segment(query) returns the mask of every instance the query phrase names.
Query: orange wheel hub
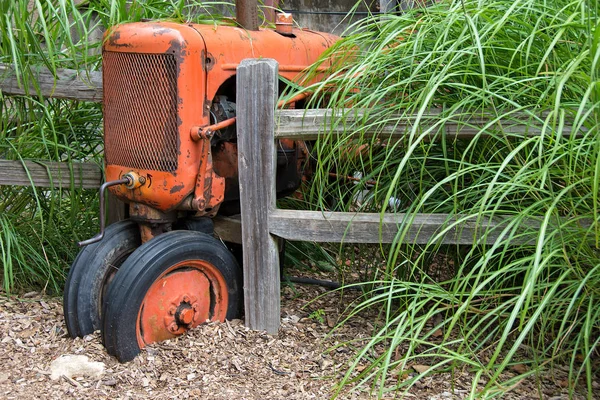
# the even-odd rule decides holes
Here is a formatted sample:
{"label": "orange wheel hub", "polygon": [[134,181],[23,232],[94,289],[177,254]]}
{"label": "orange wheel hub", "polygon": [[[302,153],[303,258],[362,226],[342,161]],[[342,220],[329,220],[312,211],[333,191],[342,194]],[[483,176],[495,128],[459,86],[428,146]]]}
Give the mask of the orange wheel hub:
{"label": "orange wheel hub", "polygon": [[223,321],[226,317],[228,305],[228,295],[226,282],[221,273],[211,263],[201,260],[189,260],[174,265],[165,271],[151,286],[144,297],[137,316],[137,338],[140,348],[150,343],[166,340],[174,337],[208,320],[213,321]]}

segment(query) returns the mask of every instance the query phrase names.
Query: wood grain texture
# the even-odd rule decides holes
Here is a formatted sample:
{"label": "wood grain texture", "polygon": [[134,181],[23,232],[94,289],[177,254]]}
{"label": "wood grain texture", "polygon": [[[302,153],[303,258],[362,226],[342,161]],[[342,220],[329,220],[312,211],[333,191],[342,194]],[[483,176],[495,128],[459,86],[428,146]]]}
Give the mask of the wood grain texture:
{"label": "wood grain texture", "polygon": [[107,212],[106,211],[107,217],[106,218],[107,225],[117,222],[121,221],[129,217],[128,209],[128,205],[120,200],[111,192],[107,190],[106,193],[107,198],[106,202]]}
{"label": "wood grain texture", "polygon": [[[47,98],[58,98],[85,101],[98,102],[102,102],[102,76],[101,72],[91,72],[79,71],[68,69],[59,69],[54,76],[47,68],[39,66],[40,67],[32,67],[34,71],[34,77],[37,81],[39,86],[40,94]],[[0,64],[0,89],[3,93],[11,95],[26,95],[28,94],[18,81],[13,67],[6,64]],[[35,95],[36,91],[34,87],[29,87],[29,95]]]}
{"label": "wood grain texture", "polygon": [[228,217],[218,215],[213,218],[214,228],[215,233],[221,240],[238,244],[242,244],[241,223],[240,215],[236,216]]}
{"label": "wood grain texture", "polygon": [[275,193],[276,155],[274,143],[274,114],[278,89],[278,64],[273,59],[248,59],[242,61],[237,69],[237,124],[239,176],[241,211],[244,273],[245,322],[250,329],[265,330],[269,333],[277,334],[280,323],[280,283],[278,246],[275,238],[268,233],[268,212],[275,207]]}
{"label": "wood grain texture", "polygon": [[[440,116],[441,111],[437,109],[428,110],[419,118],[415,115],[399,115],[390,122],[383,124],[365,119],[365,113],[360,110],[342,110],[335,112],[328,109],[311,109],[307,110],[277,110],[275,118],[276,123],[275,138],[290,138],[298,140],[315,140],[326,134],[348,136],[352,129],[346,131],[347,127],[357,126],[354,133],[370,137],[376,134],[382,137],[390,137],[401,138],[413,134],[419,135],[423,133],[427,139],[438,137],[443,133],[450,138],[472,138],[480,133],[484,127],[486,131],[501,130],[504,135],[518,137],[538,136],[544,133],[555,137],[555,133],[545,130],[542,122],[538,120],[532,121],[530,117],[522,113],[516,113],[509,119],[496,120],[491,113],[474,115],[454,115],[455,121],[442,123]],[[343,116],[342,122],[333,128],[327,127],[333,117]],[[562,129],[562,135],[569,136],[572,132],[572,126],[567,123]],[[545,118],[548,113],[540,113],[539,118]],[[581,135],[583,130],[575,133]]]}
{"label": "wood grain texture", "polygon": [[98,189],[102,182],[103,177],[101,168],[97,165],[93,163],[69,163],[49,161],[23,161],[0,160],[0,185],[29,186],[34,185],[38,187],[50,188],[51,187],[67,189],[71,188]]}
{"label": "wood grain texture", "polygon": [[[497,218],[492,221],[484,218],[452,216],[448,214],[395,214],[387,213],[383,215],[372,213],[331,212],[325,213],[314,211],[282,210],[278,209],[271,212],[269,216],[269,229],[271,233],[289,240],[324,242],[367,243],[391,243],[397,240],[404,243],[425,244],[432,241],[443,244],[460,244],[471,245],[476,242],[490,244],[498,240],[506,224],[504,218]],[[529,221],[527,227],[532,233],[539,224],[534,221]],[[521,242],[531,240],[521,235]]]}

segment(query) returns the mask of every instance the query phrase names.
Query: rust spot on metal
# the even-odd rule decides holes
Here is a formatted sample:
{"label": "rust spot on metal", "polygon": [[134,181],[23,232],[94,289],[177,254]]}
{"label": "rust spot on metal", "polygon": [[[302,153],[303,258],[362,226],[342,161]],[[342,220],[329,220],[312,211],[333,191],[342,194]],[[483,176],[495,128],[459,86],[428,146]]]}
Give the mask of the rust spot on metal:
{"label": "rust spot on metal", "polygon": [[181,184],[182,185],[176,185],[171,188],[170,193],[171,194],[177,193],[183,189],[184,189],[185,185]]}
{"label": "rust spot on metal", "polygon": [[133,46],[129,43],[117,43],[121,37],[121,33],[117,30],[116,30],[109,35],[109,42],[110,46],[113,46],[119,48],[129,48]]}

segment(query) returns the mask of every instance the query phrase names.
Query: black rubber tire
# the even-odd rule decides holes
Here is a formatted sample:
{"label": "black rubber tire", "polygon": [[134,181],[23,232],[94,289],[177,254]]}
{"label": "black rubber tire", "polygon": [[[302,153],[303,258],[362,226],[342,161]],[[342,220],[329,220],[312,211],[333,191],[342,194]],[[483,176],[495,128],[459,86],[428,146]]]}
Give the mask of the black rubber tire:
{"label": "black rubber tire", "polygon": [[203,260],[215,267],[222,275],[227,286],[228,300],[226,318],[231,319],[238,317],[238,313],[242,299],[242,272],[234,256],[220,241],[206,234],[193,231],[173,231],[161,235],[143,244],[123,264],[113,279],[104,302],[104,313],[102,335],[104,345],[108,353],[114,356],[121,362],[131,361],[140,351],[137,339],[137,319],[131,316],[137,316],[145,296],[152,285],[166,271],[175,264],[189,260]]}
{"label": "black rubber tire", "polygon": [[87,246],[82,249],[71,266],[66,283],[63,298],[63,310],[68,332],[71,337],[82,337],[101,328],[102,297],[106,290],[107,281],[111,275],[141,243],[138,225],[134,221],[125,220],[110,225],[106,228],[105,235],[102,241]]}

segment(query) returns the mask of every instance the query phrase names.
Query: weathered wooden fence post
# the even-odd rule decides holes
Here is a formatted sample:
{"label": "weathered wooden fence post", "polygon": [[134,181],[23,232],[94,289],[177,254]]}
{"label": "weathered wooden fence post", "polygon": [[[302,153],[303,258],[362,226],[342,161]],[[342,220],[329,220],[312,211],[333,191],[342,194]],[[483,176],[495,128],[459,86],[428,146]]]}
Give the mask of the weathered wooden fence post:
{"label": "weathered wooden fence post", "polygon": [[276,164],[274,143],[275,109],[278,93],[278,63],[271,59],[248,59],[242,61],[237,69],[237,102],[238,161],[241,211],[244,282],[245,312],[246,325],[251,329],[264,330],[272,334],[277,334],[280,323],[280,286],[278,246],[276,240],[269,232],[268,220],[270,211],[275,208],[275,184]]}

